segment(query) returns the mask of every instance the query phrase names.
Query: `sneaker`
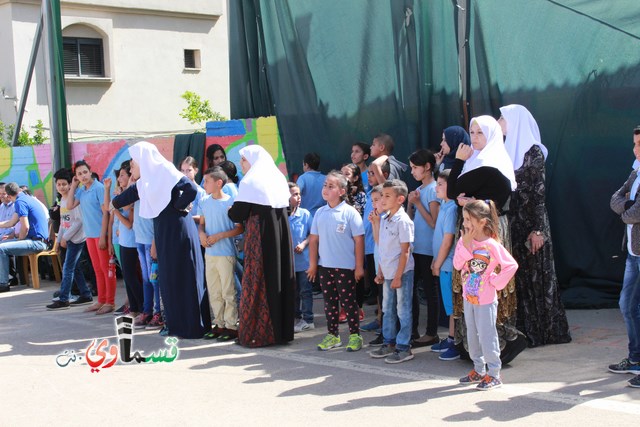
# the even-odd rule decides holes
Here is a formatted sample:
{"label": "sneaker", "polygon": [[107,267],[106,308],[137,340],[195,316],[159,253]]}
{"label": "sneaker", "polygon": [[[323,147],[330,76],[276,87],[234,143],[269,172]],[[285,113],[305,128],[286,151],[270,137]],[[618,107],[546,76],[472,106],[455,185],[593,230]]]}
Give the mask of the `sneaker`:
{"label": "sneaker", "polygon": [[336,336],[332,334],[327,334],[324,338],[321,343],[317,345],[318,350],[322,351],[326,351],[332,348],[338,347],[342,345],[340,338],[340,337]]}
{"label": "sneaker", "polygon": [[418,348],[422,347],[431,346],[439,343],[440,342],[440,338],[436,335],[437,336],[431,338],[427,338],[427,335],[420,337],[418,334],[418,337],[414,339],[411,340],[411,347],[414,348]]}
{"label": "sneaker", "polygon": [[349,339],[349,341],[346,347],[346,351],[351,352],[359,351],[362,348],[363,344],[363,339],[361,335],[357,334],[350,334]]}
{"label": "sneaker", "polygon": [[211,340],[216,339],[220,336],[222,332],[222,328],[219,328],[217,325],[213,327],[211,331],[204,334],[203,339],[207,340]]}
{"label": "sneaker", "polygon": [[362,322],[364,320],[365,316],[365,314],[363,309],[359,309],[359,321]]}
{"label": "sneaker", "polygon": [[347,317],[346,313],[342,307],[339,314],[339,323],[346,323],[347,321]]}
{"label": "sneaker", "polygon": [[482,375],[478,373],[473,369],[464,377],[459,379],[459,382],[463,384],[480,383],[483,379],[485,375]]}
{"label": "sneaker", "polygon": [[445,338],[447,339],[444,339],[438,343],[431,346],[431,351],[434,352],[439,353],[443,353],[450,349],[450,348],[454,347],[454,341],[449,338]]}
{"label": "sneaker", "polygon": [[151,330],[156,329],[161,329],[164,325],[162,315],[159,311],[152,316],[151,320],[147,323],[146,328],[147,329]]}
{"label": "sneaker", "polygon": [[400,363],[414,359],[414,355],[410,349],[404,350],[400,350],[396,349],[394,352],[385,359],[385,363],[394,364]]}
{"label": "sneaker", "polygon": [[125,311],[128,311],[129,307],[128,305],[124,304],[112,313],[115,315],[120,315],[129,314]]}
{"label": "sneaker", "polygon": [[79,297],[79,295],[74,295],[72,294],[69,299],[69,302],[72,303],[78,299]]}
{"label": "sneaker", "polygon": [[460,358],[460,353],[456,348],[455,346],[451,346],[451,347],[439,356],[439,359],[445,361],[449,361],[456,360]]}
{"label": "sneaker", "polygon": [[134,329],[145,329],[147,325],[150,321],[152,317],[150,314],[145,313],[141,313],[135,318],[134,323]]}
{"label": "sneaker", "polygon": [[631,362],[629,358],[624,358],[619,364],[609,365],[608,370],[613,373],[631,373],[636,375],[640,374],[640,362]]}
{"label": "sneaker", "polygon": [[225,328],[224,328],[221,333],[219,337],[217,339],[218,342],[225,342],[229,341],[234,340],[238,337],[237,331]]}
{"label": "sneaker", "polygon": [[628,381],[629,386],[635,388],[640,388],[640,375],[636,375],[635,377],[629,380]]}
{"label": "sneaker", "polygon": [[373,347],[382,346],[384,343],[383,335],[382,334],[378,334],[374,340],[370,341],[368,345]]}
{"label": "sneaker", "polygon": [[162,336],[169,336],[169,330],[166,325],[165,326],[164,325],[160,331],[159,330],[159,335]]}
{"label": "sneaker", "polygon": [[362,331],[374,331],[380,328],[380,324],[377,319],[374,319],[374,320],[370,322],[365,325],[361,326],[360,329]]}
{"label": "sneaker", "polygon": [[394,349],[391,345],[383,344],[377,349],[369,352],[369,355],[373,358],[385,358],[389,356],[394,353]]}
{"label": "sneaker", "polygon": [[502,383],[500,379],[492,376],[486,375],[482,380],[476,387],[477,390],[486,391],[497,388],[501,387]]}
{"label": "sneaker", "polygon": [[93,298],[92,297],[88,297],[80,296],[74,301],[70,301],[70,305],[73,306],[79,306],[92,303],[93,302]]}
{"label": "sneaker", "polygon": [[294,326],[294,333],[298,333],[306,330],[310,330],[315,328],[314,322],[310,323],[309,323],[302,319],[299,319]]}
{"label": "sneaker", "polygon": [[46,306],[47,310],[51,311],[58,310],[63,310],[68,309],[70,308],[70,304],[68,301],[62,302],[58,300],[59,301],[55,301],[51,304]]}

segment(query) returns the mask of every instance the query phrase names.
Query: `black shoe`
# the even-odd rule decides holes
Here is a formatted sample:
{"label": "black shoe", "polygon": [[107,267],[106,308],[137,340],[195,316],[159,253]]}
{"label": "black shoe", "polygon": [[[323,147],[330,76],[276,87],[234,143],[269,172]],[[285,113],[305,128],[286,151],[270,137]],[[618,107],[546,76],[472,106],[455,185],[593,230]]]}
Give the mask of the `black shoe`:
{"label": "black shoe", "polygon": [[53,295],[53,298],[58,298],[60,295],[60,291],[58,290],[59,291],[55,291]]}
{"label": "black shoe", "polygon": [[76,306],[85,305],[93,302],[93,298],[89,297],[80,296],[79,298],[69,304],[72,306]]}
{"label": "black shoe", "polygon": [[0,284],[0,293],[5,292],[11,291],[10,290],[10,288],[8,284]]}
{"label": "black shoe", "polygon": [[127,304],[123,304],[121,307],[114,311],[113,315],[119,315],[124,314],[125,310],[129,309]]}
{"label": "black shoe", "polygon": [[18,286],[19,284],[18,278],[14,277],[15,278],[10,279],[9,284],[10,287]]}
{"label": "black shoe", "polygon": [[203,339],[208,340],[213,340],[219,338],[223,332],[227,329],[219,328],[217,325],[213,327],[211,331],[204,334]]}
{"label": "black shoe", "polygon": [[234,340],[237,338],[237,331],[224,328],[224,332],[221,333],[221,334],[217,339],[218,342],[225,342],[229,341]]}
{"label": "black shoe", "polygon": [[54,310],[62,310],[69,309],[70,305],[69,301],[67,301],[63,302],[58,300],[59,301],[55,301],[51,304],[46,306],[47,310],[53,311]]}
{"label": "black shoe", "polygon": [[436,336],[430,340],[427,340],[421,339],[425,337],[421,337],[417,339],[412,339],[411,342],[411,347],[414,348],[418,348],[422,347],[431,346],[439,343],[440,341],[439,337],[437,336]]}
{"label": "black shoe", "polygon": [[382,334],[378,334],[376,338],[370,342],[369,341],[369,346],[375,347],[382,346],[384,341],[383,336]]}

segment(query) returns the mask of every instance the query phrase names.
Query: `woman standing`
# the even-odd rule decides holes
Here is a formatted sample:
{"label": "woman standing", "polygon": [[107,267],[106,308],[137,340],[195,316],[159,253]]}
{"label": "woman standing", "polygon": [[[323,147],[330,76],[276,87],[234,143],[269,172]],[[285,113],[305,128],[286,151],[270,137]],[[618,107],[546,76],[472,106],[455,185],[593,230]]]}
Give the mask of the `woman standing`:
{"label": "woman standing", "polygon": [[436,158],[436,169],[440,171],[452,168],[455,161],[457,149],[462,144],[469,146],[471,145],[470,139],[468,134],[461,126],[450,126],[443,130],[442,140],[440,144],[441,150],[435,154]]}
{"label": "woman standing", "polygon": [[[495,203],[499,216],[499,237],[502,244],[507,250],[511,250],[510,232],[506,213],[509,209],[509,200],[511,193],[516,187],[515,177],[511,161],[504,147],[503,136],[500,126],[492,116],[480,116],[472,119],[470,123],[470,131],[471,147],[461,144],[456,152],[456,157],[448,181],[447,197],[456,200],[461,207],[473,199],[491,200]],[[499,301],[497,327],[500,340],[501,357],[503,364],[510,363],[526,346],[526,339],[515,327],[516,296],[514,279],[497,295]],[[460,273],[453,275],[454,315],[457,317],[462,315],[462,306]],[[463,343],[466,347],[466,333],[463,322],[456,322],[456,344]]]}
{"label": "woman standing", "polygon": [[246,222],[245,229],[245,258],[240,305],[240,316],[238,334],[238,341],[241,345],[249,347],[259,347],[274,344],[282,344],[293,340],[295,285],[295,280],[291,242],[287,209],[289,205],[290,192],[285,177],[276,166],[270,154],[263,148],[257,145],[251,145],[240,150],[241,159],[240,163],[244,176],[240,184],[238,194],[229,212],[230,219],[236,223]]}
{"label": "woman standing", "polygon": [[143,141],[129,147],[129,154],[133,157],[130,165],[132,178],[137,180],[136,185],[131,186],[112,201],[114,207],[119,208],[140,200],[140,217],[153,218],[155,246],[157,251],[158,269],[158,280],[164,306],[165,328],[160,333],[191,339],[201,338],[211,327],[208,299],[205,292],[203,263],[196,226],[189,213],[189,208],[197,193],[195,185],[164,158],[153,144]]}
{"label": "woman standing", "polygon": [[542,145],[538,125],[530,112],[523,106],[514,104],[500,108],[502,115],[499,122],[506,137],[505,148],[513,163],[517,187],[512,195],[509,213],[512,243],[512,253],[520,266],[516,274],[517,300],[517,327],[526,334],[530,347],[547,344],[566,343],[571,341],[566,314],[560,298],[555,270],[549,223],[545,202],[545,160],[547,156],[547,148]]}

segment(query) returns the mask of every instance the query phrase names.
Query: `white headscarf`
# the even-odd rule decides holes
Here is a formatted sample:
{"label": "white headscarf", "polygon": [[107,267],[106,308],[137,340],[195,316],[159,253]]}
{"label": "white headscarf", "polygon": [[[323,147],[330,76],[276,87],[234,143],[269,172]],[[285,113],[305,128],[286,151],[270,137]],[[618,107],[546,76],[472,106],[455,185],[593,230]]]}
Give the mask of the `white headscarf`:
{"label": "white headscarf", "polygon": [[541,142],[540,133],[537,123],[530,112],[524,106],[516,104],[512,104],[500,108],[501,113],[507,124],[507,133],[505,143],[506,150],[513,163],[514,170],[520,169],[524,161],[524,156],[534,145],[538,145],[542,151],[546,160],[548,154],[548,150]]}
{"label": "white headscarf", "polygon": [[487,140],[486,146],[481,150],[475,150],[471,156],[465,163],[461,175],[481,167],[492,167],[498,169],[511,183],[511,187],[512,191],[516,189],[516,181],[512,162],[504,147],[503,136],[500,126],[496,120],[490,116],[480,116],[471,119],[469,129],[471,128],[471,124],[475,122],[479,125],[483,133]]}
{"label": "white headscarf", "polygon": [[168,204],[170,202],[172,189],[175,185],[184,175],[176,169],[174,165],[162,156],[155,145],[145,141],[141,141],[132,146],[128,150],[133,160],[139,165],[140,171],[140,179],[136,182],[138,193],[140,200],[140,216],[144,218],[156,218]]}
{"label": "white headscarf", "polygon": [[239,151],[240,155],[245,158],[251,167],[244,176],[240,183],[237,196],[235,201],[240,201],[279,208],[289,207],[289,203],[290,193],[286,179],[282,172],[277,168],[271,155],[262,147],[258,145],[250,145],[243,148]]}

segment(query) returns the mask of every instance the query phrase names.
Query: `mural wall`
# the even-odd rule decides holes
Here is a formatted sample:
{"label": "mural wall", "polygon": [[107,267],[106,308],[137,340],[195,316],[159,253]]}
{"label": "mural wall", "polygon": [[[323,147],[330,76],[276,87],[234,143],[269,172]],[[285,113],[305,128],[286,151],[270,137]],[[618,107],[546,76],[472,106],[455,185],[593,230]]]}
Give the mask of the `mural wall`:
{"label": "mural wall", "polygon": [[[258,144],[266,148],[275,160],[282,173],[287,175],[284,155],[275,117],[234,120],[226,122],[207,122],[206,145],[219,144],[226,150],[228,159],[234,162],[240,172],[239,157],[239,150],[246,145]],[[54,191],[51,144],[38,146],[7,148],[0,148],[0,182],[16,182],[20,185],[27,185],[38,199],[49,206],[53,203]],[[128,147],[141,139],[133,140],[115,140],[95,142],[77,142],[69,144],[73,162],[84,159],[102,179],[105,175],[113,175],[113,171],[118,168],[123,161],[129,159]],[[156,145],[165,158],[172,161],[174,148],[174,137],[159,137],[143,139]]]}

